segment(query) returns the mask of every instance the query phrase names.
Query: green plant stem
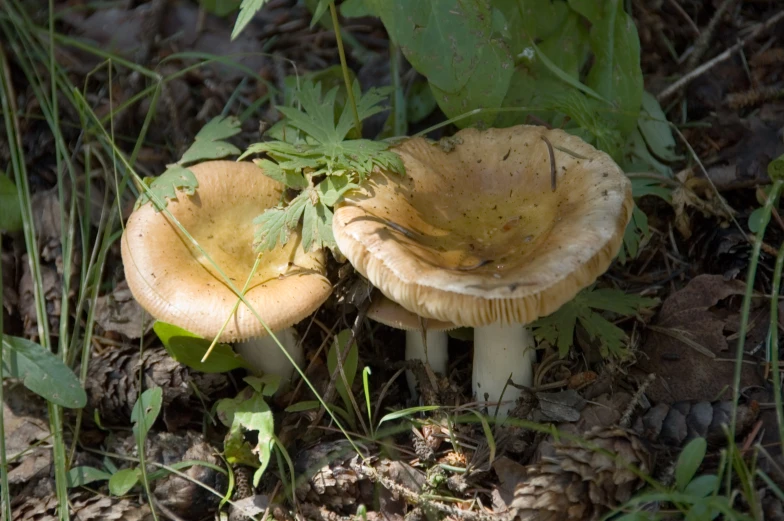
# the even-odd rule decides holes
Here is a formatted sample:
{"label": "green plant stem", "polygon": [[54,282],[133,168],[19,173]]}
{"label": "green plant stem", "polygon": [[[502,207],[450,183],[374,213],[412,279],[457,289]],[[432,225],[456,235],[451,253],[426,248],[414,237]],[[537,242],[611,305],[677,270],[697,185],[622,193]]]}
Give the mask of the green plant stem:
{"label": "green plant stem", "polygon": [[336,8],[333,0],[329,2],[329,7],[332,19],[341,65],[349,103],[351,105],[354,119],[356,138],[362,138],[362,129],[354,96],[342,39]]}
{"label": "green plant stem", "polygon": [[782,447],[784,447],[784,406],[782,402],[779,360],[778,317],[778,303],[782,272],[784,268],[784,243],[782,243],[777,255],[774,271],[771,293],[771,300],[769,334],[770,357],[772,368],[773,377],[774,399],[776,409],[780,442]]}
{"label": "green plant stem", "polygon": [[[730,442],[728,449],[731,462],[737,447],[733,442],[737,427],[737,406],[740,395],[740,383],[746,336],[748,328],[751,301],[759,258],[765,230],[770,220],[774,201],[776,200],[784,185],[784,181],[776,180],[773,185],[762,209],[759,230],[755,238],[747,276],[747,283],[741,310],[741,317],[733,380],[733,406],[730,427]],[[731,482],[732,466],[728,466],[726,485],[730,486]],[[771,321],[776,321],[776,317],[771,317]],[[773,346],[774,351],[779,346]]]}
{"label": "green plant stem", "polygon": [[[3,348],[0,344],[0,503],[2,503],[2,518],[11,520],[10,499],[10,489],[8,481],[8,471],[6,454],[4,424],[4,419],[3,372]],[[2,338],[4,329],[2,307],[3,284],[2,283],[2,262],[0,262],[0,339]],[[0,241],[0,257],[2,253],[2,244]]]}

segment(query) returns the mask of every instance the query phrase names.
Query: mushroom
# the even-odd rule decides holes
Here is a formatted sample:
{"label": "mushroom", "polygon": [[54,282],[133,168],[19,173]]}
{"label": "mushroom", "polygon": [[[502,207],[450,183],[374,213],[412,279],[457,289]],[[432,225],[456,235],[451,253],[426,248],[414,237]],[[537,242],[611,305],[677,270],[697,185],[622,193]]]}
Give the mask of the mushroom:
{"label": "mushroom", "polygon": [[353,266],[386,296],[419,316],[474,327],[473,389],[477,398],[497,402],[504,397],[498,413],[505,417],[522,391],[507,384],[508,378],[521,385],[531,386],[534,339],[525,325],[558,309],[605,271],[618,253],[633,206],[630,182],[611,157],[565,131],[525,125],[502,129],[462,129],[451,141],[458,144],[449,151],[423,138],[408,139],[394,148],[403,160],[408,175],[402,176],[376,169],[361,188],[348,192],[336,208],[332,229],[340,249]]}
{"label": "mushroom", "polygon": [[[395,302],[381,295],[376,295],[367,312],[367,317],[377,322],[396,329],[404,330],[406,334],[405,360],[420,360],[430,365],[434,372],[446,374],[448,358],[448,336],[446,331],[459,327],[449,322],[421,318]],[[406,376],[408,387],[412,396],[417,396],[414,374],[411,371],[407,371]]]}
{"label": "mushroom", "polygon": [[307,252],[303,250],[298,232],[294,231],[287,244],[262,253],[256,271],[251,275],[258,256],[254,251],[254,217],[278,203],[284,188],[282,184],[267,177],[257,165],[248,162],[212,161],[188,167],[198,181],[198,188],[192,196],[178,191],[177,199],[169,202],[167,210],[193,238],[194,245],[165,212],[156,210],[153,204],[146,204],[135,210],[129,218],[121,242],[122,257],[128,286],[138,303],[155,318],[175,325],[207,338],[215,337],[224,342],[238,342],[234,347],[256,372],[279,374],[284,381],[289,379],[294,368],[253,312],[244,304],[218,271],[216,265],[239,291],[248,286],[244,296],[295,361],[302,362],[302,349],[291,326],[314,312],[326,300],[332,289],[325,275],[324,251]]}

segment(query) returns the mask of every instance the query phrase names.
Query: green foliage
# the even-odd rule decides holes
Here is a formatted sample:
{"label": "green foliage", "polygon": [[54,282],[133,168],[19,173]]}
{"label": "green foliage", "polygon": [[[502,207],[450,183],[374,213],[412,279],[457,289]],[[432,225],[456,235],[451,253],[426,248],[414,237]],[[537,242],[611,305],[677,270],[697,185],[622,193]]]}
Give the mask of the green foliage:
{"label": "green foliage", "polygon": [[155,178],[145,178],[144,182],[149,190],[142,193],[136,203],[135,208],[139,207],[152,199],[150,192],[155,195],[166,205],[169,200],[176,199],[178,190],[183,192],[187,195],[193,195],[198,185],[196,178],[184,165],[190,163],[221,158],[241,153],[238,148],[224,140],[235,135],[240,132],[240,122],[236,117],[230,116],[226,117],[218,116],[206,124],[197,134],[193,143],[186,151],[178,162],[167,166],[167,171]]}
{"label": "green foliage", "polygon": [[705,456],[707,448],[707,441],[703,438],[696,438],[686,445],[679,456],[675,472],[675,486],[677,490],[684,491],[692,481]]}
{"label": "green foliage", "polygon": [[330,375],[334,374],[340,360],[344,358],[343,369],[346,379],[346,384],[338,373],[336,384],[336,390],[341,397],[348,417],[349,422],[354,428],[356,423],[356,419],[353,414],[353,405],[349,394],[357,373],[358,363],[358,346],[357,342],[353,342],[347,354],[346,349],[351,338],[351,329],[344,329],[336,335],[327,356],[327,362],[328,370]]}
{"label": "green foliage", "polygon": [[[242,31],[252,19],[258,10],[260,10],[268,0],[242,0],[240,7],[240,11],[236,20],[231,36],[231,40],[234,40]],[[217,3],[223,0],[216,0]]]}
{"label": "green foliage", "polygon": [[7,231],[12,232],[21,230],[23,225],[21,207],[19,201],[18,194],[16,186],[10,178],[0,170],[0,231]]}
{"label": "green foliage", "polygon": [[227,16],[236,10],[241,5],[241,0],[199,0],[199,3],[204,10],[217,16],[222,17]]}
{"label": "green foliage", "polygon": [[[259,251],[269,250],[288,241],[291,232],[302,222],[303,246],[306,251],[325,247],[336,248],[331,226],[333,214],[331,209],[347,191],[356,188],[376,166],[391,172],[402,173],[404,169],[400,157],[390,150],[387,142],[364,139],[346,139],[353,127],[353,115],[350,107],[344,106],[341,111],[336,109],[338,86],[323,94],[321,83],[305,80],[293,99],[300,107],[286,106],[277,107],[285,118],[273,134],[280,139],[258,143],[250,146],[240,159],[252,154],[265,154],[265,158],[255,160],[265,174],[292,189],[303,190],[287,204],[267,210],[253,221],[258,225],[255,244]],[[365,119],[384,110],[380,104],[386,97],[388,89],[371,89],[362,95],[358,82],[354,81],[353,90],[360,119]]]}
{"label": "green foliage", "polygon": [[112,477],[111,473],[93,467],[85,466],[78,466],[70,469],[67,475],[69,488],[83,486],[98,481],[103,481],[108,480]]}
{"label": "green foliage", "polygon": [[[274,423],[273,415],[265,399],[275,393],[278,387],[278,378],[273,376],[259,377],[246,377],[245,382],[249,385],[234,398],[220,400],[216,405],[217,416],[229,430],[224,443],[224,453],[228,463],[249,465],[257,468],[254,477],[254,486],[258,486],[259,480],[270,463],[272,450],[275,444]],[[245,432],[256,432],[257,443],[254,448],[245,438]]]}
{"label": "green foliage", "polygon": [[81,408],[85,406],[87,401],[87,396],[78,379],[71,369],[64,364],[62,360],[40,345],[25,338],[3,335],[2,339],[3,359],[3,377],[11,377],[20,379],[27,388],[50,402],[68,408]]}
{"label": "green foliage", "polygon": [[575,329],[578,323],[588,334],[591,339],[597,339],[601,342],[600,349],[602,356],[624,357],[626,353],[625,345],[627,337],[624,331],[605,318],[600,312],[605,311],[624,316],[636,314],[643,308],[654,306],[657,300],[624,293],[615,289],[597,289],[591,287],[582,291],[572,300],[550,315],[542,318],[531,324],[535,335],[540,340],[544,340],[557,347],[561,357],[566,356],[573,342]]}
{"label": "green foliage", "polygon": [[771,180],[776,181],[784,181],[784,153],[775,159],[770,162],[767,168],[767,173]]}
{"label": "green foliage", "polygon": [[248,368],[246,362],[234,352],[230,345],[223,343],[216,343],[205,363],[201,361],[212,343],[211,341],[200,337],[186,330],[164,322],[156,321],[153,328],[170,356],[177,361],[189,367],[205,373],[218,373],[230,371],[241,367]]}
{"label": "green foliage", "polygon": [[122,496],[128,493],[141,479],[141,471],[138,467],[133,467],[120,470],[113,474],[109,480],[108,484],[110,493],[116,496]]}

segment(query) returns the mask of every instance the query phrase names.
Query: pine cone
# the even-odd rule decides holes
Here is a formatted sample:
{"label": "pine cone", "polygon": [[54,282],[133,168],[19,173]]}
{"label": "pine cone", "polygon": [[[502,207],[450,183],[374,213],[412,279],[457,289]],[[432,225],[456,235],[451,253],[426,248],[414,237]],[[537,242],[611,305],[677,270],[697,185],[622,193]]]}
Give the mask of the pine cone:
{"label": "pine cone", "polygon": [[[69,505],[71,518],[77,521],[151,521],[153,518],[148,505],[139,505],[131,500],[98,495],[91,492],[75,492],[70,495]],[[51,479],[47,479],[34,489],[27,489],[31,494],[20,494],[12,499],[12,510],[11,521],[58,521],[57,509],[59,505],[54,490],[54,485]]]}
{"label": "pine cone", "polygon": [[511,519],[522,521],[582,521],[599,519],[608,510],[628,500],[644,483],[622,463],[633,465],[646,474],[650,472],[650,455],[635,433],[621,428],[597,428],[582,437],[586,442],[621,458],[623,462],[617,462],[607,455],[587,448],[575,442],[554,443],[555,456],[542,458],[540,462],[527,466],[525,479],[517,485],[510,508]]}
{"label": "pine cone", "polygon": [[309,477],[298,484],[296,494],[300,501],[318,504],[344,514],[352,514],[358,504],[373,501],[373,484],[352,469],[352,461],[360,457],[344,439],[333,442],[322,443],[300,454],[295,461],[295,470],[297,475]]}
{"label": "pine cone", "polygon": [[[696,437],[704,437],[711,444],[726,443],[726,437],[722,425],[730,425],[733,405],[732,401],[709,402],[705,401],[681,401],[671,405],[660,403],[650,409],[635,421],[634,431],[649,442],[656,443],[671,447],[681,447]],[[737,432],[740,434],[752,425],[758,416],[759,408],[758,404],[752,401],[749,405],[737,405]]]}
{"label": "pine cone", "polygon": [[[111,424],[129,424],[132,409],[139,395],[139,348],[132,348],[114,349],[90,360],[86,385],[90,407],[98,410],[103,422]],[[146,349],[143,354],[144,368],[144,388],[161,387],[163,391],[164,419],[170,431],[189,421],[191,411],[198,410],[188,405],[194,394],[193,383],[203,395],[209,396],[226,387],[228,383],[226,374],[207,374],[193,371],[171,358],[163,347]]]}

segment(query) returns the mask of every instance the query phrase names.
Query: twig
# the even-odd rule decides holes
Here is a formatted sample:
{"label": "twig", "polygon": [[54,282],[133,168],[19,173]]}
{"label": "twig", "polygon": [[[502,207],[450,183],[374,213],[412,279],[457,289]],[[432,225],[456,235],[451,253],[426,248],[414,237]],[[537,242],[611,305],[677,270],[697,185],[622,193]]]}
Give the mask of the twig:
{"label": "twig", "polygon": [[689,72],[657,95],[657,100],[662,101],[682,88],[687,84],[722,62],[727,60],[736,52],[758,36],[764,31],[768,29],[780,21],[784,19],[784,9],[764,22],[757,25],[745,39],[739,41],[734,45],[707,62]]}
{"label": "twig", "polygon": [[677,0],[670,0],[670,3],[677,12],[685,19],[687,23],[694,32],[698,37],[701,35],[699,28],[693,20],[683,8]]}
{"label": "twig", "polygon": [[[693,47],[693,51],[686,61],[685,70],[689,71],[695,68],[700,60],[704,55],[719,23],[724,14],[736,0],[724,0],[716,10],[708,25],[704,31],[698,32],[699,36]],[[677,4],[677,2],[672,3]]]}
{"label": "twig", "polygon": [[640,403],[643,395],[647,389],[653,382],[655,379],[655,374],[649,374],[643,382],[641,383],[639,388],[632,397],[624,413],[619,422],[620,427],[627,427],[630,423],[633,412]]}

